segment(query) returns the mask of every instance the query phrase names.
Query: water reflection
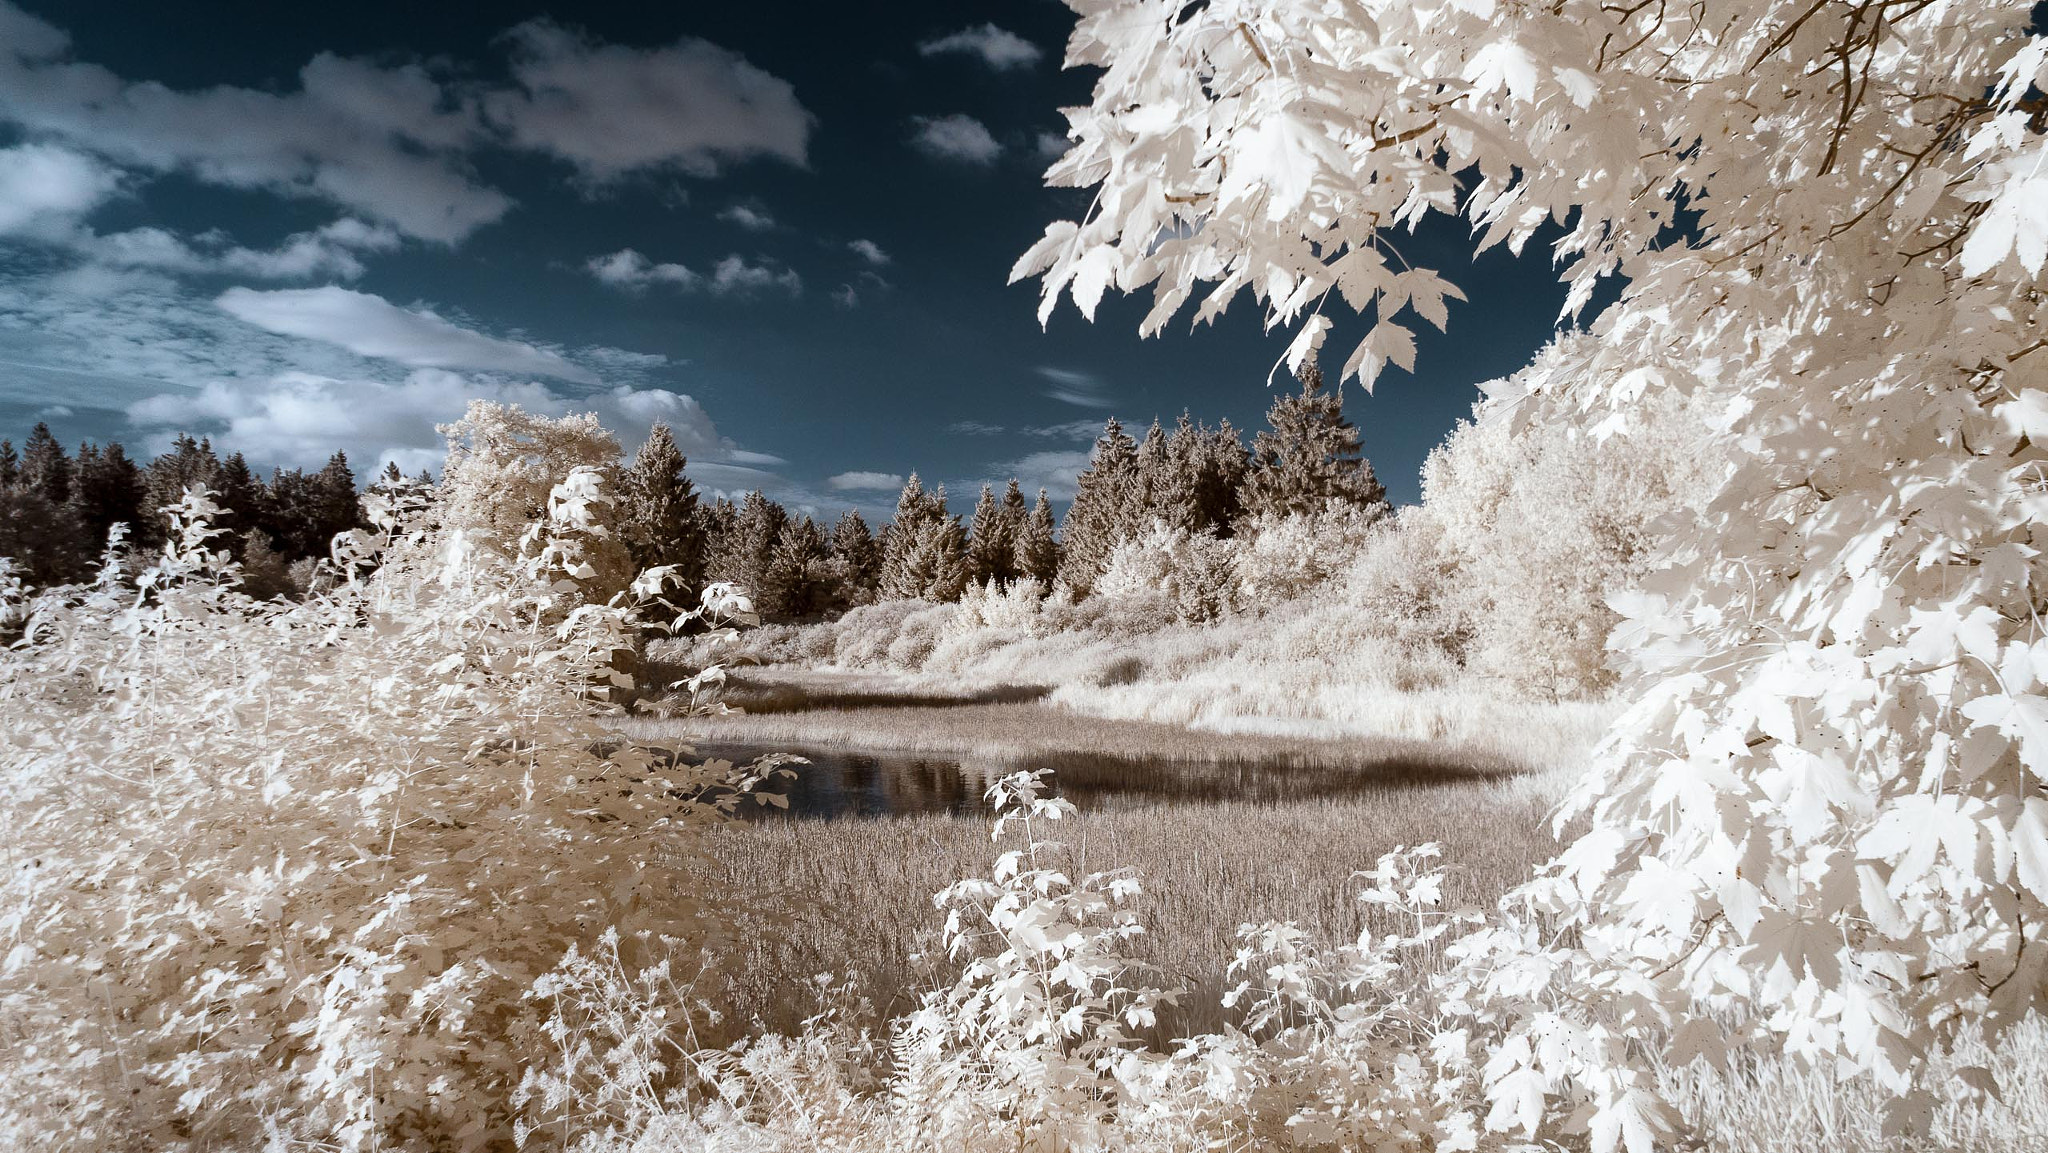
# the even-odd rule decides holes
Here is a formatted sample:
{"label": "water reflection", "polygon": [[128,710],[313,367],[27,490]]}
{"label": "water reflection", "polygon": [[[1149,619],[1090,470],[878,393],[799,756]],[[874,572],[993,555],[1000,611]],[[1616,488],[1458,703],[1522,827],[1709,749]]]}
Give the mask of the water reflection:
{"label": "water reflection", "polygon": [[695,743],[696,756],[743,763],[772,752],[796,753],[809,759],[809,765],[793,766],[797,776],[767,786],[789,799],[787,810],[747,804],[740,810],[749,817],[854,818],[913,813],[978,814],[986,811],[985,791],[994,780],[1019,769],[1051,768],[1054,789],[1083,809],[1232,800],[1279,801],[1356,796],[1393,786],[1471,778],[1447,773],[1442,766],[1393,761],[1339,765],[1281,761],[1204,764],[1069,753],[1029,761],[963,758],[930,754],[708,742]]}

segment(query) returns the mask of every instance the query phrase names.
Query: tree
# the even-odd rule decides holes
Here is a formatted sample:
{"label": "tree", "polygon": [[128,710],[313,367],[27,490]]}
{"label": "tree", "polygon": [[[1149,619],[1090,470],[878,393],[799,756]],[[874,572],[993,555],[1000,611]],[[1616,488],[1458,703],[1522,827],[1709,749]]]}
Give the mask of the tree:
{"label": "tree", "polygon": [[261,480],[255,476],[240,452],[236,452],[222,462],[216,473],[213,485],[215,503],[221,506],[225,513],[217,527],[232,535],[228,538],[232,553],[239,558],[243,557],[245,535],[252,530],[259,531],[268,518],[268,495]]}
{"label": "tree", "polygon": [[724,549],[717,558],[712,579],[737,584],[751,594],[759,596],[764,588],[774,552],[788,518],[785,510],[757,489],[746,494],[736,511],[731,528],[724,535]]}
{"label": "tree", "polygon": [[146,488],[143,473],[118,442],[111,442],[102,449],[81,445],[73,475],[71,505],[82,532],[95,545],[105,541],[112,526],[117,523],[128,524],[131,534],[141,534],[147,518],[144,507]]}
{"label": "tree", "polygon": [[1113,416],[1106,421],[1102,435],[1097,439],[1089,467],[1078,478],[1076,495],[1064,523],[1059,576],[1077,595],[1084,595],[1107,565],[1111,552],[1132,529],[1127,522],[1137,471],[1136,442],[1123,432],[1121,423]]}
{"label": "tree", "polygon": [[705,544],[695,488],[685,473],[686,459],[677,447],[667,424],[657,422],[622,478],[620,533],[636,564],[643,569],[662,565],[675,566],[680,584],[693,590],[702,584],[705,565]]}
{"label": "tree", "polygon": [[1041,487],[1035,505],[1018,532],[1015,547],[1014,567],[1020,575],[1036,580],[1049,587],[1058,576],[1060,564],[1060,549],[1055,537],[1054,516],[1046,490]]}
{"label": "tree", "polygon": [[833,589],[831,558],[825,537],[809,516],[784,524],[767,564],[755,606],[763,615],[796,618],[812,616],[830,607]]}
{"label": "tree", "polygon": [[917,474],[912,473],[899,497],[896,516],[885,537],[880,593],[890,599],[918,598],[939,602],[957,600],[967,583],[969,574],[965,532],[958,519],[947,511],[944,487],[927,494]]}
{"label": "tree", "polygon": [[12,488],[19,482],[20,472],[19,468],[20,462],[17,451],[10,440],[0,439],[0,489]]}
{"label": "tree", "polygon": [[344,452],[337,451],[312,479],[318,543],[317,556],[326,556],[333,537],[362,525],[360,500],[355,477]]}
{"label": "tree", "polygon": [[1235,429],[1225,419],[1217,429],[1195,423],[1186,411],[1180,417],[1167,445],[1168,465],[1164,491],[1156,498],[1153,515],[1173,526],[1193,533],[1208,532],[1226,538],[1241,513],[1240,491],[1247,465],[1247,454]]}
{"label": "tree", "polygon": [[854,606],[873,603],[878,590],[883,560],[883,546],[874,537],[859,510],[848,508],[835,524],[831,538],[831,554],[841,599],[846,606]]}
{"label": "tree", "polygon": [[[1552,983],[1604,980],[1606,1007],[1646,1023],[1715,1009],[1711,1058],[1731,1040],[1768,1044],[1800,1061],[1872,1072],[1910,1123],[1913,1077],[1967,1025],[1995,1033],[2024,1018],[2040,993],[2048,901],[2048,668],[2042,668],[2037,476],[2048,463],[2048,375],[2035,351],[2043,327],[2048,135],[2037,113],[2048,41],[2027,35],[2031,5],[2014,0],[1887,7],[1764,0],[1710,6],[1275,3],[1248,22],[1240,5],[1172,6],[1132,0],[1093,6],[1080,19],[1067,59],[1105,69],[1050,180],[1096,188],[1087,222],[1056,222],[1015,273],[1045,276],[1042,313],[1067,292],[1091,316],[1106,288],[1155,290],[1143,331],[1156,331],[1193,298],[1211,319],[1245,286],[1296,330],[1285,360],[1299,371],[1331,331],[1324,302],[1374,307],[1375,321],[1343,365],[1369,387],[1388,364],[1414,367],[1416,320],[1444,327],[1457,292],[1433,270],[1385,259],[1381,230],[1416,227],[1432,210],[1465,215],[1481,247],[1521,248],[1553,221],[1572,314],[1612,275],[1619,297],[1592,325],[1593,348],[1497,397],[1489,419],[1568,422],[1590,438],[1628,434],[1634,409],[1667,393],[1697,397],[1742,447],[1728,476],[1693,524],[1669,526],[1615,636],[1632,697],[1569,812],[1589,818],[1586,838],[1516,898],[1566,918],[1581,944],[1547,948]],[[1492,1032],[1495,1120],[1519,1114],[1530,1134],[1582,1093],[1595,1149],[1648,1147],[1664,1124],[1652,1084],[1629,1068],[1623,1037],[1570,1012],[1547,1017],[1539,1046],[1509,1010],[1474,1006]],[[1497,961],[1516,935],[1507,914],[1460,954]]]}
{"label": "tree", "polygon": [[88,550],[87,541],[70,509],[49,500],[40,490],[27,484],[0,489],[0,556],[13,560],[15,573],[31,586],[43,587],[75,581],[86,573],[87,565],[98,550]]}
{"label": "tree", "polygon": [[1156,417],[1137,447],[1131,485],[1125,495],[1127,505],[1119,519],[1123,539],[1131,539],[1144,531],[1153,519],[1170,519],[1169,505],[1175,489],[1168,438]]}
{"label": "tree", "polygon": [[[978,584],[990,582],[1007,583],[1017,575],[1014,565],[1017,532],[1020,526],[1023,499],[1013,478],[1009,483],[1003,503],[999,506],[990,486],[984,483],[968,529],[970,580]],[[1010,500],[1013,496],[1016,500],[1013,511]]]}
{"label": "tree", "polygon": [[40,496],[54,506],[61,507],[68,503],[71,489],[72,463],[46,423],[38,422],[24,444],[19,469],[19,482],[23,488]]}
{"label": "tree", "polygon": [[1370,510],[1388,508],[1385,487],[1376,479],[1369,462],[1359,452],[1359,431],[1343,416],[1340,395],[1326,390],[1320,370],[1312,360],[1301,366],[1299,394],[1284,394],[1275,400],[1266,417],[1270,428],[1255,435],[1250,466],[1243,479],[1241,502],[1245,514],[1267,517],[1315,514],[1333,500]]}

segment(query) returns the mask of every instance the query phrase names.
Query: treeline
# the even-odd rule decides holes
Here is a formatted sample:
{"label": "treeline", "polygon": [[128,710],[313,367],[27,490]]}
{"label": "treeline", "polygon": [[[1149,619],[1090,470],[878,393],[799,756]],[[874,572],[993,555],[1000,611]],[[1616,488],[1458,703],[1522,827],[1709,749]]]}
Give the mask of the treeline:
{"label": "treeline", "polygon": [[[1014,478],[1000,494],[985,484],[968,523],[948,511],[944,486],[928,491],[915,473],[901,492],[893,520],[876,531],[852,508],[828,525],[794,514],[756,490],[737,500],[701,501],[669,429],[659,423],[619,478],[616,527],[636,566],[673,565],[688,588],[724,580],[748,589],[763,615],[785,619],[813,617],[883,600],[955,601],[969,587],[1028,579],[1086,596],[1118,547],[1156,524],[1226,539],[1250,520],[1323,510],[1331,502],[1384,510],[1386,492],[1359,451],[1359,437],[1312,363],[1302,372],[1300,391],[1277,398],[1249,450],[1227,420],[1214,428],[1183,415],[1170,433],[1156,421],[1139,440],[1113,417],[1106,422],[1063,525],[1057,523],[1045,489],[1029,501]],[[361,524],[355,475],[341,452],[316,473],[277,469],[267,481],[257,477],[239,452],[220,460],[209,441],[181,435],[170,451],[141,466],[118,444],[82,444],[73,456],[39,423],[20,451],[0,440],[0,549],[26,581],[43,586],[87,577],[114,523],[128,524],[131,544],[150,549],[161,543],[162,510],[195,484],[209,488],[224,512],[220,526],[253,594],[265,597],[306,592],[333,536]],[[390,465],[373,487],[413,484]]]}
{"label": "treeline", "polygon": [[[129,546],[151,550],[162,543],[165,523],[159,510],[178,501],[189,486],[205,485],[224,511],[220,523],[226,547],[244,566],[246,587],[260,597],[305,591],[334,535],[359,525],[357,481],[344,453],[336,452],[318,472],[278,469],[266,480],[256,475],[240,452],[221,460],[208,440],[181,435],[169,450],[146,464],[138,463],[119,442],[81,444],[70,454],[43,423],[38,423],[18,451],[11,441],[0,440],[0,555],[12,558],[22,579],[35,586],[63,583],[88,577],[107,544],[109,530],[118,523],[127,525]],[[393,466],[380,483],[401,479]]]}
{"label": "treeline", "polygon": [[1302,372],[1299,391],[1278,397],[1249,450],[1227,420],[1212,428],[1184,414],[1170,433],[1155,421],[1140,441],[1112,416],[1106,423],[1064,522],[1058,525],[1045,489],[1030,503],[1013,478],[1001,494],[985,484],[968,523],[948,511],[944,486],[928,491],[914,472],[899,496],[894,518],[876,534],[856,510],[845,511],[829,528],[788,511],[756,490],[740,500],[699,504],[667,430],[658,427],[626,475],[625,535],[639,564],[677,564],[688,578],[734,582],[751,591],[764,615],[786,619],[818,615],[883,600],[956,601],[969,586],[1033,579],[1047,588],[1061,582],[1077,596],[1088,594],[1118,547],[1156,524],[1226,539],[1251,520],[1324,511],[1333,502],[1376,512],[1387,509],[1386,491],[1361,453],[1358,433],[1312,363]]}

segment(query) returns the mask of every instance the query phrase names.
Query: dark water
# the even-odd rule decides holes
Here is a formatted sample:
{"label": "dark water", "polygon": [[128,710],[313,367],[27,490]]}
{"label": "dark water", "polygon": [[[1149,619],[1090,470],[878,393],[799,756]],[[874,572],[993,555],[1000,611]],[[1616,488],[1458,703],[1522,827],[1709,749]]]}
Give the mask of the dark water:
{"label": "dark water", "polygon": [[987,812],[986,789],[1004,775],[1022,769],[1052,768],[1051,788],[1082,809],[1208,803],[1229,800],[1269,802],[1368,795],[1391,788],[1469,779],[1472,775],[1447,774],[1442,767],[1390,762],[1339,765],[1265,762],[1206,764],[1070,753],[1030,760],[996,760],[921,753],[794,747],[787,744],[694,743],[697,759],[719,758],[742,765],[770,752],[804,755],[811,763],[791,766],[797,775],[763,787],[788,798],[788,809],[752,804],[740,806],[748,817],[856,818],[915,813],[979,814]]}

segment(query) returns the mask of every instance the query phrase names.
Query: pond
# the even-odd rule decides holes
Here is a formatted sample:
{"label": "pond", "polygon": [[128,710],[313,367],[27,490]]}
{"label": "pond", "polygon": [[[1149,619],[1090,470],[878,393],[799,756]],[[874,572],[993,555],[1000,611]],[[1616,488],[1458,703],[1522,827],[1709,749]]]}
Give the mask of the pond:
{"label": "pond", "polygon": [[707,741],[693,742],[697,758],[719,758],[741,764],[778,751],[806,757],[810,764],[792,766],[797,776],[764,787],[788,797],[788,808],[744,804],[740,811],[751,819],[806,818],[857,818],[920,813],[985,814],[987,787],[998,778],[1021,769],[1051,768],[1051,788],[1084,810],[1229,801],[1279,802],[1367,795],[1393,788],[1476,780],[1488,773],[1447,773],[1442,766],[1390,761],[1367,764],[1314,764],[1286,758],[1254,762],[1193,763],[1164,759],[1151,760],[1068,752],[1026,760],[1004,760],[925,753]]}

